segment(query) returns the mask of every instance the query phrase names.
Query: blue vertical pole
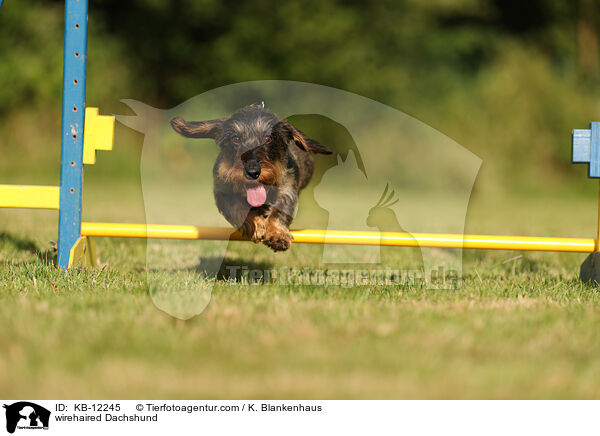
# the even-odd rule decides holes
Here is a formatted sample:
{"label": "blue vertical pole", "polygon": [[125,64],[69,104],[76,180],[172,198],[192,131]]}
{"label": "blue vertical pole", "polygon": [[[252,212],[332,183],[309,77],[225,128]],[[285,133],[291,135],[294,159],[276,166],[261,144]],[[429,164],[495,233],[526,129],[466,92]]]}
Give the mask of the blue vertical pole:
{"label": "blue vertical pole", "polygon": [[600,122],[590,122],[590,156],[589,177],[596,178],[600,177]]}
{"label": "blue vertical pole", "polygon": [[63,270],[68,267],[70,250],[81,235],[81,216],[83,169],[83,151],[86,75],[87,25],[88,0],[65,0],[65,24],[63,74],[63,90],[61,154],[60,195],[58,251],[58,267]]}

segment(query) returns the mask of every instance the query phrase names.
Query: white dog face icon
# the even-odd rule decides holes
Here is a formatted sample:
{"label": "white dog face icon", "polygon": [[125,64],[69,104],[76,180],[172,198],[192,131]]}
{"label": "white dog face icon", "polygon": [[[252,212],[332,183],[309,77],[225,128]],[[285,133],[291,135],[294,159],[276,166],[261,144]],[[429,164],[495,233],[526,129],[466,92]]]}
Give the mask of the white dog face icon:
{"label": "white dog face icon", "polygon": [[39,426],[37,415],[32,407],[28,406],[24,406],[19,413],[21,417],[17,425],[20,426]]}

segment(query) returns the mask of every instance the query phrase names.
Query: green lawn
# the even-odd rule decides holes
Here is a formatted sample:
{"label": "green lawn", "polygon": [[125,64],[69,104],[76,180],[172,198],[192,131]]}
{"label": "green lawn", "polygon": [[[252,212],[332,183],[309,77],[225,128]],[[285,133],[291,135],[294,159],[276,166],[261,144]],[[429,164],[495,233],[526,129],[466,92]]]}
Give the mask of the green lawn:
{"label": "green lawn", "polygon": [[[0,210],[0,391],[6,398],[281,398],[600,398],[600,293],[577,280],[578,268],[586,255],[472,251],[464,253],[464,283],[457,290],[427,290],[415,285],[333,287],[249,284],[218,280],[206,311],[189,321],[176,320],[157,309],[149,296],[145,265],[146,243],[140,240],[97,239],[101,268],[60,272],[54,268],[50,240],[56,240],[56,212]],[[594,236],[596,203],[593,195],[552,194],[493,197],[474,193],[466,226],[469,233],[527,234],[545,236]],[[87,192],[85,220],[144,221],[140,191],[115,184],[91,187]],[[231,243],[225,263],[258,265],[270,268],[320,268],[321,246],[294,245],[290,252],[274,255],[267,248],[244,243]],[[181,242],[181,252],[168,254],[185,267],[210,253],[210,243]],[[414,249],[387,250],[383,262],[392,267],[414,262]],[[189,279],[189,270],[171,272],[176,279]]]}

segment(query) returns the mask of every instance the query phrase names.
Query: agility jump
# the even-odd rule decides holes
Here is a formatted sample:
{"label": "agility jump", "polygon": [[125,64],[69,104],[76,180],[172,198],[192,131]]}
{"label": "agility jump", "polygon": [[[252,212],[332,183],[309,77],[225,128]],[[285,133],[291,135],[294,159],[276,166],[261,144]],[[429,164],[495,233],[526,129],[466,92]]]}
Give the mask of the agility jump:
{"label": "agility jump", "polygon": [[[222,228],[159,224],[101,223],[81,222],[83,164],[95,164],[95,154],[97,150],[111,150],[114,142],[114,116],[100,116],[97,108],[85,108],[88,0],[66,0],[65,18],[60,186],[0,185],[0,207],[50,209],[59,211],[58,259],[57,265],[61,270],[80,265],[96,266],[96,252],[92,237],[151,238],[193,240],[245,240],[240,233],[230,228]],[[453,248],[592,253],[600,251],[600,200],[597,238],[540,237],[422,233],[318,230],[291,230],[295,243],[366,245]],[[589,178],[600,178],[600,123],[592,122],[590,128],[574,130],[572,134],[573,163],[589,163]]]}

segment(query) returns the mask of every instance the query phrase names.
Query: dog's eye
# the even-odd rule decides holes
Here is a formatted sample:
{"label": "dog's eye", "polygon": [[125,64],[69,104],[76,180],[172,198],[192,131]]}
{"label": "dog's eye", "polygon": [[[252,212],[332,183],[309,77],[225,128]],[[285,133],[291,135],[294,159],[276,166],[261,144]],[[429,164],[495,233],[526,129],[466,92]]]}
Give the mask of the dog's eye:
{"label": "dog's eye", "polygon": [[264,143],[270,143],[272,141],[272,137],[270,135],[266,135],[263,139]]}
{"label": "dog's eye", "polygon": [[236,135],[237,136],[232,136],[232,138],[231,139],[234,144],[240,144],[241,139],[240,138],[240,137]]}

